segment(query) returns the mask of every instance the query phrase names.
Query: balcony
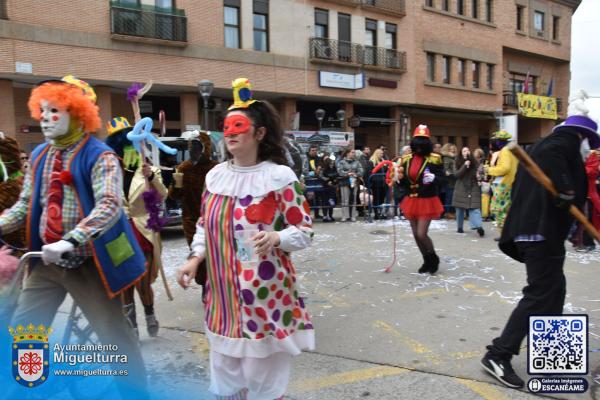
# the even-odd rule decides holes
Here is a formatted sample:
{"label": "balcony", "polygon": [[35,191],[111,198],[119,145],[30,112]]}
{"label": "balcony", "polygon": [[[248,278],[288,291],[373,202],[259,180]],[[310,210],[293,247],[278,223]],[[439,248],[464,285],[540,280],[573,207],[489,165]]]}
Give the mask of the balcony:
{"label": "balcony", "polygon": [[393,16],[397,16],[404,17],[406,14],[405,0],[360,0],[361,5],[362,3],[362,8],[367,9],[371,9],[376,12],[387,14]]}
{"label": "balcony", "polygon": [[332,3],[334,3],[342,5],[351,6],[355,7],[361,4],[361,0],[324,0]]}
{"label": "balcony", "polygon": [[367,69],[380,69],[402,73],[406,72],[406,53],[380,47],[364,46],[358,44],[330,39],[313,37],[309,39],[310,57],[312,62],[317,62],[347,65],[366,68]]}
{"label": "balcony", "polygon": [[[503,92],[503,109],[518,109],[518,98],[517,93],[508,91]],[[557,108],[557,113],[560,114],[562,113],[562,98],[556,98]]]}
{"label": "balcony", "polygon": [[185,45],[187,41],[187,20],[184,10],[170,8],[166,9],[152,6],[124,3],[118,0],[111,0],[110,4],[111,14],[111,32],[114,38],[121,39],[128,37],[135,37],[153,41],[156,40],[178,43],[180,45]]}

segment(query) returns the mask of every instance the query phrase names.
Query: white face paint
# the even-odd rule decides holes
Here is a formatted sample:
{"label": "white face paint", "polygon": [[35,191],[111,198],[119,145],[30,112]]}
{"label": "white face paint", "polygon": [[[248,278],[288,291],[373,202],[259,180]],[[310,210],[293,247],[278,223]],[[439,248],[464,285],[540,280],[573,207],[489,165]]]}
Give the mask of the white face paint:
{"label": "white face paint", "polygon": [[64,135],[68,132],[70,120],[70,114],[65,110],[58,109],[52,104],[45,100],[41,100],[41,118],[40,123],[42,132],[46,139],[52,140]]}

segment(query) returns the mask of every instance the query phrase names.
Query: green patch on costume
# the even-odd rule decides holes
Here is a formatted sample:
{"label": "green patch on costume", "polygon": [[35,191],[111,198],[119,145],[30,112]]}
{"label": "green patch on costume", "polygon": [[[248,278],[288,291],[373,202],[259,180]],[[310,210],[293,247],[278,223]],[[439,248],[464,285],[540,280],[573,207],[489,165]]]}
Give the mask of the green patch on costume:
{"label": "green patch on costume", "polygon": [[106,249],[115,267],[120,266],[124,262],[131,257],[135,255],[135,253],[125,233],[121,233],[117,238],[106,244]]}

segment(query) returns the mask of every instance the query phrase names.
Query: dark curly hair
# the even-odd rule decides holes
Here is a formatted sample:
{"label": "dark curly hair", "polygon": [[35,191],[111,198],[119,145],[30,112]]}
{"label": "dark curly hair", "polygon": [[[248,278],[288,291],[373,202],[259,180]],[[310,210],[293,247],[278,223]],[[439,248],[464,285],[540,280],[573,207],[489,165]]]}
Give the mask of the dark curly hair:
{"label": "dark curly hair", "polygon": [[431,141],[428,137],[422,136],[417,136],[412,138],[410,142],[410,146],[412,153],[422,156],[426,156],[430,155],[433,150],[433,146]]}
{"label": "dark curly hair", "polygon": [[[283,131],[279,114],[273,106],[269,102],[263,101],[258,101],[253,103],[247,108],[239,108],[230,111],[238,111],[242,112],[253,121],[256,128],[265,127],[266,131],[264,138],[260,141],[258,151],[258,157],[260,161],[270,161],[277,164],[289,166],[285,154],[285,147],[283,141]],[[226,150],[228,159],[232,159],[232,155]]]}

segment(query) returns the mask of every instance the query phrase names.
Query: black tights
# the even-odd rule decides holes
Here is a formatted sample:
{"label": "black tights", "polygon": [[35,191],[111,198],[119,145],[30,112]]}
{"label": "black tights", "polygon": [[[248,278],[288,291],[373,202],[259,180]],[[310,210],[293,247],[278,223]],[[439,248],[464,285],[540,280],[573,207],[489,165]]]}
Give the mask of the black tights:
{"label": "black tights", "polygon": [[420,219],[416,220],[410,220],[410,223],[414,238],[419,249],[423,255],[434,252],[434,247],[433,243],[431,239],[428,235],[428,231],[431,220],[425,219]]}

